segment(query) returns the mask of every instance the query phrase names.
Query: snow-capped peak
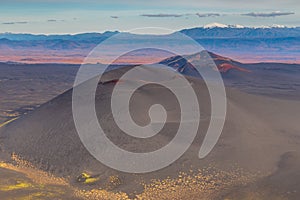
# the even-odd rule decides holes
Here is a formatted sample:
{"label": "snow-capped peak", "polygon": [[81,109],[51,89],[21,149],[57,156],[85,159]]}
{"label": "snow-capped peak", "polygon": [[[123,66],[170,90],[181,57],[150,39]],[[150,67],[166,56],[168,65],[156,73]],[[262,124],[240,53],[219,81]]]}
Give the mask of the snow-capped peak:
{"label": "snow-capped peak", "polygon": [[274,24],[270,27],[275,28],[286,28],[286,26],[277,24]]}
{"label": "snow-capped peak", "polygon": [[246,28],[244,26],[237,24],[235,25],[229,25],[229,27],[234,28]]}
{"label": "snow-capped peak", "polygon": [[228,25],[223,24],[219,23],[210,23],[212,24],[208,24],[203,27],[205,28],[228,28]]}
{"label": "snow-capped peak", "polygon": [[254,27],[255,28],[269,29],[272,28],[287,28],[289,27],[282,25],[274,24],[270,26],[264,26],[266,25]]}
{"label": "snow-capped peak", "polygon": [[276,24],[265,26],[267,25],[257,26],[251,26],[253,27],[240,25],[239,24],[231,25],[223,24],[215,22],[216,23],[211,23],[204,26],[202,27],[206,29],[221,28],[233,28],[240,29],[247,28],[260,29],[264,29],[281,28],[297,28],[295,27],[290,27],[283,25]]}
{"label": "snow-capped peak", "polygon": [[218,23],[210,23],[212,24],[208,24],[203,27],[206,28],[244,28],[244,26],[240,25],[236,24],[238,25],[229,25]]}

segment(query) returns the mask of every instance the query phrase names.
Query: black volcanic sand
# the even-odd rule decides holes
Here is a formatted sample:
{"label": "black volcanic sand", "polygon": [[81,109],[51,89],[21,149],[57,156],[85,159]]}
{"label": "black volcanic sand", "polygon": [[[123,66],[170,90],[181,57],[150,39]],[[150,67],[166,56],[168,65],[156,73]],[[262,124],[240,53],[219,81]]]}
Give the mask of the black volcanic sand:
{"label": "black volcanic sand", "polygon": [[[123,191],[129,193],[142,192],[143,188],[140,184],[144,180],[147,184],[153,179],[161,179],[177,177],[180,172],[187,172],[191,169],[202,169],[212,165],[218,169],[225,171],[230,170],[235,167],[241,169],[250,174],[259,174],[258,178],[248,184],[232,186],[220,191],[214,199],[232,198],[237,199],[267,199],[271,196],[285,199],[299,199],[300,193],[300,179],[299,174],[300,158],[300,127],[298,123],[300,115],[300,101],[285,100],[247,94],[233,89],[227,89],[228,109],[225,125],[220,139],[214,149],[206,158],[199,160],[197,156],[205,131],[209,125],[210,107],[210,102],[206,86],[200,80],[189,78],[196,90],[201,92],[197,95],[200,100],[201,116],[200,127],[196,139],[185,154],[173,164],[161,170],[145,174],[131,174],[115,171],[95,160],[83,146],[76,132],[72,116],[72,89],[66,92],[38,108],[33,112],[26,115],[0,129],[1,148],[4,153],[15,153],[36,166],[57,176],[64,177],[70,181],[73,186],[87,188],[75,180],[83,171],[101,178],[100,181],[88,187],[89,189],[103,187],[109,178],[115,176],[119,177],[121,184],[111,190],[114,191]],[[125,69],[107,73],[99,84],[96,96],[96,106],[98,117],[102,121],[108,137],[115,143],[125,149],[138,152],[157,149],[168,143],[175,134],[178,123],[178,112],[177,102],[169,100],[171,95],[165,88],[151,85],[141,88],[132,103],[139,106],[138,101],[147,106],[158,100],[169,107],[167,124],[159,134],[143,141],[129,137],[116,127],[111,115],[110,106],[110,95],[115,83],[111,81],[124,72]],[[133,119],[146,124],[148,119],[143,108],[132,109]],[[199,197],[188,197],[195,200]]]}
{"label": "black volcanic sand", "polygon": [[72,87],[79,65],[55,64],[12,64],[0,63],[0,91],[1,95],[0,106],[0,124],[7,120],[17,117],[34,109],[38,106],[48,101]]}

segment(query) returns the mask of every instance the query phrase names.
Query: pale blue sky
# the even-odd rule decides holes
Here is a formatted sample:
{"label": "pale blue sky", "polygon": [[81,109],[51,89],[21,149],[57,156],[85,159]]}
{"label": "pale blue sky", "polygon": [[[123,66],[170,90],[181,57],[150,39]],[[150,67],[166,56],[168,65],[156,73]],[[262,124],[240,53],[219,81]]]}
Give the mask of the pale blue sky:
{"label": "pale blue sky", "polygon": [[125,31],[136,28],[145,27],[162,27],[174,30],[179,30],[184,28],[197,27],[202,26],[209,23],[216,22],[227,24],[240,24],[246,26],[257,26],[277,24],[291,26],[300,26],[300,5],[299,0],[277,0],[273,1],[265,0],[254,0],[250,1],[236,0],[210,0],[206,1],[198,0],[164,0],[150,0],[146,1],[140,0],[87,0],[83,1],[77,0],[67,0],[63,1],[55,0],[11,0],[9,1],[0,1],[0,32],[15,32],[38,33],[69,33],[92,32],[102,32],[108,30],[114,30]]}

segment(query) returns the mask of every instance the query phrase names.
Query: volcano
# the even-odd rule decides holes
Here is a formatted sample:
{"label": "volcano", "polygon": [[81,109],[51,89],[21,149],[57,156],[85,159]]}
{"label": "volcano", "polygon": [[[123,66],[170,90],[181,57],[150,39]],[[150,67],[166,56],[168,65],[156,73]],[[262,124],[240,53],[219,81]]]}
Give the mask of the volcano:
{"label": "volcano", "polygon": [[[225,171],[233,168],[240,169],[251,174],[260,174],[251,183],[228,188],[220,193],[219,198],[226,196],[239,199],[243,198],[245,194],[251,194],[257,192],[270,197],[282,196],[291,199],[297,199],[300,195],[300,181],[299,170],[296,166],[300,166],[300,129],[298,122],[300,115],[300,102],[267,97],[244,93],[236,89],[226,88],[227,94],[227,114],[224,128],[221,136],[216,146],[208,156],[202,159],[198,159],[198,153],[210,121],[211,113],[211,103],[206,84],[200,79],[196,77],[191,63],[206,55],[197,54],[185,59],[173,57],[161,62],[174,68],[184,74],[197,93],[201,114],[198,133],[194,141],[187,151],[180,158],[170,165],[160,170],[143,174],[135,174],[120,172],[110,168],[95,159],[87,150],[82,143],[77,133],[72,114],[72,89],[60,95],[31,112],[8,124],[0,129],[1,145],[1,151],[2,155],[14,153],[18,155],[40,169],[67,179],[75,186],[81,187],[77,177],[84,178],[83,171],[100,178],[100,182],[90,187],[96,188],[103,187],[104,182],[111,177],[119,176],[122,184],[112,190],[116,192],[139,193],[144,189],[140,182],[150,183],[154,179],[164,180],[170,177],[176,177],[182,172],[187,172],[192,169],[197,170],[212,166]],[[131,116],[137,124],[145,125],[149,123],[149,117],[147,113],[151,105],[159,103],[165,107],[168,117],[165,125],[158,135],[145,139],[135,138],[124,133],[116,124],[113,118],[110,106],[111,95],[118,78],[133,67],[122,67],[105,73],[99,82],[95,96],[97,116],[108,138],[121,148],[135,152],[144,152],[153,151],[166,145],[175,135],[180,123],[180,110],[174,94],[165,88],[154,84],[150,84],[139,88],[132,98]],[[212,56],[222,74],[235,70],[241,73],[249,74],[248,70],[241,68],[233,61],[216,55]]]}

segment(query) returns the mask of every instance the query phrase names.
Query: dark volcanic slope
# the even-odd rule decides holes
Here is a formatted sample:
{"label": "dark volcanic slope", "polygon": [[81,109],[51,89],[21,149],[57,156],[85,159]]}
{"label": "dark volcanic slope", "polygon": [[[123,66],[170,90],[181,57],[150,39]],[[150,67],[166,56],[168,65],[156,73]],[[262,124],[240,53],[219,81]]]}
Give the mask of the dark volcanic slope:
{"label": "dark volcanic slope", "polygon": [[[68,176],[73,180],[83,171],[88,171],[94,174],[100,174],[102,181],[113,175],[119,175],[123,183],[117,190],[130,191],[139,191],[141,188],[138,183],[141,178],[147,181],[154,178],[163,178],[175,176],[181,171],[187,171],[190,167],[199,168],[213,164],[222,169],[230,168],[234,165],[242,168],[247,171],[256,173],[259,171],[266,177],[253,185],[264,184],[260,189],[264,191],[276,191],[282,195],[288,195],[287,191],[290,184],[299,186],[300,180],[297,167],[300,163],[300,127],[298,123],[300,115],[300,102],[274,99],[246,94],[233,90],[228,90],[228,109],[226,123],[221,137],[217,145],[206,158],[199,160],[197,156],[201,142],[209,121],[210,103],[205,85],[199,80],[189,78],[193,83],[194,90],[201,91],[198,97],[201,101],[201,119],[198,135],[190,149],[178,160],[168,167],[158,171],[146,174],[136,175],[118,172],[105,166],[94,159],[83,146],[75,130],[71,107],[72,90],[68,91],[38,108],[33,112],[19,119],[0,129],[1,143],[1,149],[5,152],[14,152],[44,169],[59,175]],[[116,127],[112,119],[109,107],[111,91],[115,83],[111,81],[123,73],[122,70],[108,72],[99,85],[96,95],[96,106],[99,118],[103,120],[102,124],[107,132],[108,137],[115,143],[125,149],[135,151],[147,151],[157,149],[166,144],[174,135],[178,127],[179,112],[176,101],[171,101],[172,95],[168,90],[154,85],[146,86],[140,89],[133,99],[133,104],[132,117],[141,123],[147,123],[147,107],[157,101],[166,106],[168,113],[168,122],[162,132],[152,138],[142,140],[131,138]],[[300,191],[296,189],[296,194],[290,198],[297,199]],[[292,160],[290,156],[297,158]],[[276,190],[280,186],[282,190]]]}
{"label": "dark volcanic slope", "polygon": [[37,106],[42,104],[50,100],[65,91],[70,89],[72,87],[79,65],[47,64],[37,64],[33,65],[27,64],[0,63],[0,95],[1,93],[0,102],[0,124],[7,120],[14,118],[29,111]]}

